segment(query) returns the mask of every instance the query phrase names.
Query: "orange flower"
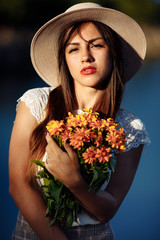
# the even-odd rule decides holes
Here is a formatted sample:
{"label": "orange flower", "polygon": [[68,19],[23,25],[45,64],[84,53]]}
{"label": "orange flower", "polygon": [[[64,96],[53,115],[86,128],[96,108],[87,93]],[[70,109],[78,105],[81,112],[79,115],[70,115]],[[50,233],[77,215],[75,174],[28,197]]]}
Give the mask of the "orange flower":
{"label": "orange flower", "polygon": [[116,123],[115,123],[113,119],[111,118],[107,118],[106,120],[102,120],[106,122],[105,125],[106,123],[106,130],[110,131],[110,129],[114,129],[118,127],[120,125]]}
{"label": "orange flower", "polygon": [[93,131],[90,130],[92,129],[86,129],[83,127],[81,128],[77,128],[75,132],[74,133],[70,133],[69,137],[70,139],[70,145],[73,146],[74,149],[76,149],[80,150],[81,148],[84,144],[84,142],[89,142],[96,137],[96,136]]}
{"label": "orange flower", "polygon": [[117,130],[115,129],[109,129],[111,130],[107,133],[106,140],[108,141],[112,148],[115,148],[121,150],[123,153],[125,150],[125,133],[123,132],[124,130],[125,129],[121,128]]}
{"label": "orange flower", "polygon": [[64,142],[66,138],[70,138],[69,137],[70,132],[69,129],[66,128],[65,131],[64,130],[61,134],[62,142]]}
{"label": "orange flower", "polygon": [[76,128],[78,126],[82,126],[82,124],[81,115],[76,115],[74,118],[73,114],[69,113],[68,112],[68,117],[66,118],[67,120],[67,125],[68,129],[72,130],[72,128]]}
{"label": "orange flower", "polygon": [[101,146],[101,148],[98,148],[94,149],[90,147],[86,150],[86,152],[82,154],[83,159],[84,157],[85,163],[92,164],[97,161],[100,162],[98,163],[104,162],[102,163],[109,162],[109,159],[112,155],[110,153],[111,150],[110,147],[106,148],[105,146]]}
{"label": "orange flower", "polygon": [[94,164],[92,163],[96,161],[95,153],[96,154],[95,150],[93,150],[90,146],[88,149],[87,147],[86,153],[85,151],[82,155],[83,159],[84,157],[85,163],[92,164]]}
{"label": "orange flower", "polygon": [[94,143],[98,148],[102,143],[103,139],[103,137],[102,132],[98,132],[98,135]]}
{"label": "orange flower", "polygon": [[46,127],[51,136],[53,135],[54,136],[58,136],[63,130],[64,132],[65,126],[63,120],[59,121],[55,120],[51,120],[47,125]]}
{"label": "orange flower", "polygon": [[97,119],[92,119],[92,120],[89,125],[93,130],[96,129],[99,131],[103,129],[104,129],[105,126],[101,120],[96,118]]}
{"label": "orange flower", "polygon": [[113,155],[110,154],[111,148],[109,147],[101,146],[101,148],[97,148],[96,151],[96,155],[95,156],[98,160],[98,162],[102,163],[100,162],[106,163],[104,162],[109,162],[109,158]]}
{"label": "orange flower", "polygon": [[69,113],[68,112],[68,117],[66,118],[67,120],[67,125],[70,130],[72,130],[72,128],[81,127],[85,127],[91,122],[95,119],[95,114],[93,114],[90,112],[85,112],[80,115],[73,116],[73,114]]}

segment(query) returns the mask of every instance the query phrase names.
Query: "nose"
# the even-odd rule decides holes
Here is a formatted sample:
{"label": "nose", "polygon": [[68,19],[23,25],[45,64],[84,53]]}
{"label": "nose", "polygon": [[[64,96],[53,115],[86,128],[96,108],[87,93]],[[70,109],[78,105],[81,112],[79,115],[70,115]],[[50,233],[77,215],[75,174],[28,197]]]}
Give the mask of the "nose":
{"label": "nose", "polygon": [[94,60],[94,58],[91,53],[89,49],[85,49],[82,53],[81,61],[82,63],[89,62],[93,62]]}

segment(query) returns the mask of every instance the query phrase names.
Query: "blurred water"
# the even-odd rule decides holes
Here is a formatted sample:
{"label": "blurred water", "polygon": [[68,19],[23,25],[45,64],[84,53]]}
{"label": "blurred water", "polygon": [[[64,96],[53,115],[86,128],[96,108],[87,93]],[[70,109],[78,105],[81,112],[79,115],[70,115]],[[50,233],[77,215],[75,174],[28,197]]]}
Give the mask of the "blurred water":
{"label": "blurred water", "polygon": [[159,91],[160,89],[160,60],[156,60],[158,61],[146,62],[135,78],[126,85],[126,90],[122,105],[126,109],[136,114],[145,124],[151,140],[151,145],[143,153],[137,173],[133,184],[127,196],[117,214],[112,221],[113,227],[114,227],[117,240],[128,240],[143,239],[147,240],[152,239],[156,240],[160,239],[159,227],[160,219],[160,193],[159,182],[160,178],[159,171],[160,164],[158,151],[159,147],[159,140],[158,136],[160,132],[159,129],[160,107],[159,109],[160,97]]}
{"label": "blurred water", "polygon": [[[146,149],[142,156],[138,170],[132,186],[128,194],[116,215],[111,222],[116,236],[116,240],[139,240],[143,239],[148,240],[152,239],[156,240],[160,239],[159,229],[160,217],[160,192],[159,183],[160,177],[159,172],[160,164],[158,152],[159,146],[159,140],[158,135],[159,131],[159,127],[160,109],[159,111],[160,96],[159,92],[160,88],[160,60],[156,60],[154,61],[146,62],[136,76],[126,85],[126,89],[122,105],[122,107],[136,114],[144,122],[152,142],[148,149]],[[15,87],[13,79],[9,89],[7,85],[5,90],[4,88],[1,96],[5,95],[5,98],[3,102],[1,100],[1,115],[0,122],[1,134],[0,143],[1,149],[0,153],[1,165],[0,171],[1,193],[1,198],[0,202],[1,206],[1,224],[0,239],[5,240],[9,240],[16,220],[17,209],[12,199],[8,193],[8,150],[11,131],[15,115],[16,100],[22,95],[25,90],[36,87],[45,86],[45,84],[38,78],[36,78],[31,81],[25,81],[21,86]]]}

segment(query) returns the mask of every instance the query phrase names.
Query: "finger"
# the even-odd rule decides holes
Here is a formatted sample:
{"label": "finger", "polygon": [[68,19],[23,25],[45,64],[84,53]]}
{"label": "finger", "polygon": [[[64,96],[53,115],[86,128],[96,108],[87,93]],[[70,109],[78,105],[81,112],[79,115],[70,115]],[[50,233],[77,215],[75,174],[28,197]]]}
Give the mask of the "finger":
{"label": "finger", "polygon": [[53,140],[49,133],[47,132],[46,136],[46,140],[48,143]]}
{"label": "finger", "polygon": [[[46,140],[48,144],[47,146],[50,146],[51,148],[55,149],[59,148],[57,144],[54,140],[49,134],[48,132],[46,135]],[[48,148],[49,148],[50,147],[48,147]]]}
{"label": "finger", "polygon": [[47,160],[49,153],[51,155],[53,150],[52,149],[48,144],[46,147],[47,156],[46,158]]}
{"label": "finger", "polygon": [[69,143],[69,139],[67,137],[64,142],[64,147],[70,157],[77,157],[77,154],[76,153],[72,148]]}

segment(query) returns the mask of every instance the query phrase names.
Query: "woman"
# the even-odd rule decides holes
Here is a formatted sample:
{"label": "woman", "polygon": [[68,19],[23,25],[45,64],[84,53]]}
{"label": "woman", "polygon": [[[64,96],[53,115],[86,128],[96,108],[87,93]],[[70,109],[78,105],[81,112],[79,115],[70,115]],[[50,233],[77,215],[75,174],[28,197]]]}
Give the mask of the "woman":
{"label": "woman", "polygon": [[[47,22],[34,36],[31,47],[31,59],[36,71],[51,87],[33,89],[26,92],[19,100],[16,117],[11,137],[9,159],[9,170],[10,184],[9,191],[20,211],[18,217],[16,226],[12,239],[42,239],[46,240],[55,239],[114,239],[113,233],[109,221],[117,212],[133,181],[143,148],[149,141],[148,137],[142,122],[134,115],[120,108],[125,83],[138,71],[145,56],[146,44],[143,32],[135,21],[122,13],[114,10],[105,8],[93,3],[82,3],[73,6],[64,13]],[[102,187],[98,193],[92,190],[88,193],[88,185],[81,175],[77,155],[71,148],[66,138],[64,145],[66,151],[62,151],[46,132],[46,125],[50,119],[64,119],[69,111],[75,114],[81,113],[83,108],[89,108],[109,115],[125,129],[126,135],[126,152],[122,154],[117,154],[117,163],[115,173],[111,175],[109,183]],[[49,226],[49,219],[45,217],[46,205],[35,180],[36,172],[35,166],[29,159],[37,159],[41,161],[42,157],[48,171],[63,183],[73,194],[84,209],[84,213],[78,215],[78,222],[74,221],[71,228],[63,232],[57,224]]]}

